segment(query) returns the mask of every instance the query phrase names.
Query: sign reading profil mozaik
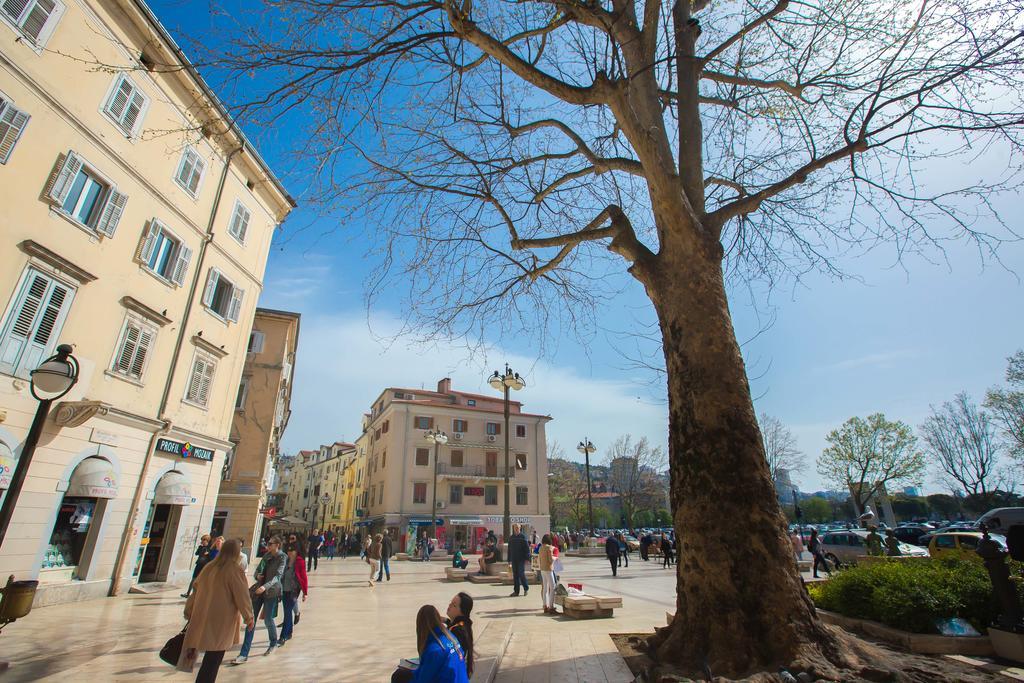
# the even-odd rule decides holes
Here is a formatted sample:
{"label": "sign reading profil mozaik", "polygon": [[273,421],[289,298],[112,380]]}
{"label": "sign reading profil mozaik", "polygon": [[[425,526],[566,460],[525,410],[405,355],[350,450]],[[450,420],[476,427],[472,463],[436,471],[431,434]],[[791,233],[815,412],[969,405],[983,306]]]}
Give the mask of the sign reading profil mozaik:
{"label": "sign reading profil mozaik", "polygon": [[155,451],[182,457],[209,461],[213,460],[214,451],[193,445],[188,442],[179,442],[162,438],[157,441]]}

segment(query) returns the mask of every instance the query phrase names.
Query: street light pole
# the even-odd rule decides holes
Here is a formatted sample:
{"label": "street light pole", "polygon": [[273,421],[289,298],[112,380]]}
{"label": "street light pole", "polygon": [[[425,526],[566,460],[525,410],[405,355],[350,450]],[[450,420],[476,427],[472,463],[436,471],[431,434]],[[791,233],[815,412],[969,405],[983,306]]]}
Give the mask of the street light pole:
{"label": "street light pole", "polygon": [[439,452],[440,446],[446,444],[448,440],[446,433],[436,429],[425,433],[426,440],[434,444],[434,453],[432,493],[431,530],[431,538],[436,539],[437,491],[437,483]]}
{"label": "street light pole", "polygon": [[590,454],[596,452],[596,447],[586,438],[578,444],[577,450],[585,455],[585,465],[587,484],[587,492],[588,510],[590,529],[590,536],[593,537],[594,533],[594,526],[592,504],[592,491],[590,467]]}
{"label": "street light pole", "polygon": [[66,395],[78,380],[80,366],[72,354],[73,347],[64,343],[57,347],[57,354],[47,359],[36,369],[31,372],[31,395],[40,401],[0,511],[0,549],[3,544],[32,459],[48,415],[52,402]]}
{"label": "street light pole", "polygon": [[510,426],[510,389],[521,390],[525,385],[525,381],[518,373],[514,373],[506,362],[504,376],[495,371],[489,379],[489,383],[494,389],[503,391],[504,407],[505,452],[504,465],[504,504],[503,533],[504,541],[507,542],[511,532],[510,499],[510,436],[509,432]]}

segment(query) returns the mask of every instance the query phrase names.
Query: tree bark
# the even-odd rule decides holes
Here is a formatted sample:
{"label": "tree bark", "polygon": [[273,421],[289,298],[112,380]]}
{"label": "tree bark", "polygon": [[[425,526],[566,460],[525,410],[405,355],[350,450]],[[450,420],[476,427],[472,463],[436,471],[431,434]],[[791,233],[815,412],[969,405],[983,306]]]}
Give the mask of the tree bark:
{"label": "tree bark", "polygon": [[680,666],[687,671],[709,670],[715,675],[737,676],[776,668],[800,660],[832,660],[837,652],[832,633],[822,625],[798,574],[783,515],[771,481],[742,358],[729,313],[719,250],[709,244],[706,254],[675,258],[663,249],[654,272],[648,271],[645,284],[659,316],[668,380],[671,499],[679,544],[677,572],[677,609],[674,621],[654,638],[659,660]]}

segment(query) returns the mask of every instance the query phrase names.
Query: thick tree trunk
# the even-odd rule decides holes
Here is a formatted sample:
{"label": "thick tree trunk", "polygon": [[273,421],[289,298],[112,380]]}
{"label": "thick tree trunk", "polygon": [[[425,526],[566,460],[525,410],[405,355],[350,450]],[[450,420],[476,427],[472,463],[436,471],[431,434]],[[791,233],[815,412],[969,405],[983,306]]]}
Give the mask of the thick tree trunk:
{"label": "thick tree trunk", "polygon": [[770,476],[742,359],[731,321],[718,255],[683,258],[674,263],[664,250],[657,273],[648,273],[646,285],[659,316],[668,378],[671,495],[675,529],[680,539],[677,572],[677,611],[673,623],[654,638],[660,660],[698,673],[708,667],[714,675],[737,676],[803,661],[806,668],[822,670],[812,662],[835,662],[836,646],[831,632],[820,623],[800,579]]}

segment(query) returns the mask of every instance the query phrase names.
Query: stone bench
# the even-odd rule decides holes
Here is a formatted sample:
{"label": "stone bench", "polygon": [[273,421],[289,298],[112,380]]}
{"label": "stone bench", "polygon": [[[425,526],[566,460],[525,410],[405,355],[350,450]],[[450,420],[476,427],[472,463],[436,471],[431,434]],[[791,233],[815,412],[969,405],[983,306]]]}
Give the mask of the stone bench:
{"label": "stone bench", "polygon": [[615,608],[622,608],[622,597],[600,596],[585,594],[580,596],[566,595],[556,595],[555,603],[563,607],[563,614],[574,619],[582,619],[608,617],[612,617]]}
{"label": "stone bench", "polygon": [[474,651],[474,673],[470,680],[474,683],[493,683],[499,670],[502,659],[508,647],[511,636],[511,624],[507,621],[495,621],[488,620],[478,623],[483,623],[483,629],[475,634]]}
{"label": "stone bench", "polygon": [[498,585],[502,583],[501,577],[496,575],[483,575],[475,573],[466,573],[466,580],[475,584],[489,584]]}
{"label": "stone bench", "polygon": [[467,570],[450,567],[445,567],[445,577],[448,582],[461,582],[466,580],[467,574]]}

